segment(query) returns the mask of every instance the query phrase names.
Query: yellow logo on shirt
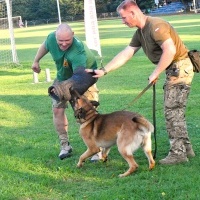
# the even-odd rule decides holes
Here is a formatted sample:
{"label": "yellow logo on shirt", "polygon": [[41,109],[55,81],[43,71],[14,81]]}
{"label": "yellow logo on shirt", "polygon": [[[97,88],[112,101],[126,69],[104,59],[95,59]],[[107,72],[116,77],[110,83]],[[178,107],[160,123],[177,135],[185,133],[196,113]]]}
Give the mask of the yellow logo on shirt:
{"label": "yellow logo on shirt", "polygon": [[64,58],[63,67],[68,67],[69,65],[67,60],[65,59]]}

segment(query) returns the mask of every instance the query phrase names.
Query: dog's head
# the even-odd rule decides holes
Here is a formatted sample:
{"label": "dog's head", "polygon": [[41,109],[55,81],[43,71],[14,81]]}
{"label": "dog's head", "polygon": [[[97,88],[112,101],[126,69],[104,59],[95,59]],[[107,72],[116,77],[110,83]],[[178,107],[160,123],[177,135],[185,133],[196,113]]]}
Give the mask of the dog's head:
{"label": "dog's head", "polygon": [[70,103],[74,111],[74,115],[76,119],[80,122],[83,120],[87,120],[87,115],[90,110],[91,112],[91,110],[96,112],[96,107],[100,106],[98,105],[100,104],[96,101],[89,101],[84,95],[80,95],[77,91],[72,88],[70,89],[71,97]]}

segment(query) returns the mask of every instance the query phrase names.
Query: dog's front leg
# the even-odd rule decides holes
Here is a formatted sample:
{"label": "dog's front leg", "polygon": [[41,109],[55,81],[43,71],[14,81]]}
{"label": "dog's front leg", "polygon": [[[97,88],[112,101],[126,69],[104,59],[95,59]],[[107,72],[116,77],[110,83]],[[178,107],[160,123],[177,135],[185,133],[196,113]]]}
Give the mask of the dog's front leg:
{"label": "dog's front leg", "polygon": [[99,152],[99,149],[96,150],[98,151],[94,151],[96,152],[89,150],[91,149],[87,149],[80,157],[78,162],[77,167],[79,167],[79,168],[83,166],[83,162],[88,158],[95,154],[95,153]]}
{"label": "dog's front leg", "polygon": [[104,162],[106,162],[108,159],[108,155],[110,151],[110,147],[108,148],[100,148],[101,150],[101,156],[102,156],[101,160]]}

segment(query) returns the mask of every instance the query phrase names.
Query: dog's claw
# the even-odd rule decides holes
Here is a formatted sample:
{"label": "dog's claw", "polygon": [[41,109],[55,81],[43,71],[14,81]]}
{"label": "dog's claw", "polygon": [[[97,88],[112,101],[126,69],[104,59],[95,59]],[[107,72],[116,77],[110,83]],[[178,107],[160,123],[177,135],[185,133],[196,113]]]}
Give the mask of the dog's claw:
{"label": "dog's claw", "polygon": [[150,170],[154,169],[155,165],[155,163],[153,163],[149,166],[149,170]]}
{"label": "dog's claw", "polygon": [[77,168],[81,168],[83,165],[84,164],[77,164]]}

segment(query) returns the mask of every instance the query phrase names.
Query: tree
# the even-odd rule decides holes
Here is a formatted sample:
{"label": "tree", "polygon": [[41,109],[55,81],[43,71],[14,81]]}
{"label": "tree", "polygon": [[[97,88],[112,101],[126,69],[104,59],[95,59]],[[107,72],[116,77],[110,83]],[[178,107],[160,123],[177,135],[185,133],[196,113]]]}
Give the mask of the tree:
{"label": "tree", "polygon": [[55,0],[40,0],[38,7],[37,14],[38,19],[43,19],[58,18],[57,3]]}
{"label": "tree", "polygon": [[107,2],[107,7],[106,5],[107,9],[107,12],[116,12],[116,9],[121,2],[123,1],[119,0],[110,0],[108,1]]}
{"label": "tree", "polygon": [[12,1],[12,6],[13,16],[22,16],[22,20],[23,18],[27,18],[28,20],[29,16],[28,17],[29,13],[28,15],[29,12],[29,6],[28,8],[29,2],[28,4],[29,0],[14,0],[16,1]]}
{"label": "tree", "polygon": [[83,14],[83,5],[84,7],[83,3],[85,2],[78,0],[61,0],[60,3],[61,16],[67,17],[65,16],[71,16],[73,18],[77,15]]}
{"label": "tree", "polygon": [[[57,8],[57,4],[56,0],[13,0],[12,2],[13,16],[22,16],[22,19],[25,20],[34,21],[43,19],[47,21],[52,18],[58,18]],[[70,17],[72,19],[77,16],[82,15],[83,17],[84,7],[84,0],[59,0],[61,17],[65,19]],[[95,0],[96,4],[97,13],[99,13],[116,12],[117,7],[123,0]],[[142,10],[146,10],[153,7],[154,3],[154,0],[137,0],[137,2],[139,6]],[[185,2],[192,1],[190,0],[182,0]]]}
{"label": "tree", "polygon": [[95,0],[97,13],[102,13],[106,12],[106,8],[107,0]]}

